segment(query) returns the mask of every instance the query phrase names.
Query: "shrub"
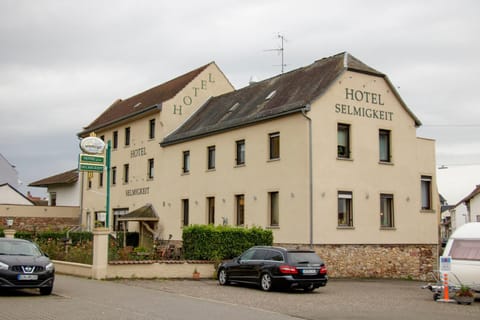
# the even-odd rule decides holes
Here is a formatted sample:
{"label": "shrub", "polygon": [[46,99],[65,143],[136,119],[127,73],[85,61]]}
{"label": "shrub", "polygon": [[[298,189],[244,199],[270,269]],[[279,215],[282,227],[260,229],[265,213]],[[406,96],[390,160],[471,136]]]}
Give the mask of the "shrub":
{"label": "shrub", "polygon": [[233,258],[252,246],[259,245],[272,245],[273,241],[273,235],[271,231],[257,227],[249,228],[245,228],[226,226],[198,225],[194,225],[183,228],[183,247],[185,258],[193,260],[206,260],[215,261]]}

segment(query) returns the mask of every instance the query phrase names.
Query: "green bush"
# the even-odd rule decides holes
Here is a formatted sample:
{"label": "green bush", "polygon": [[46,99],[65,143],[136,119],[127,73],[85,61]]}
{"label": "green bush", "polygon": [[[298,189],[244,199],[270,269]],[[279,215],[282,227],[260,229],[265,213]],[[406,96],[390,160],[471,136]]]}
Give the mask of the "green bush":
{"label": "green bush", "polygon": [[266,230],[257,227],[249,228],[245,228],[226,226],[198,225],[194,225],[183,228],[183,245],[184,255],[186,259],[197,260],[205,260],[216,261],[224,259],[229,259],[237,256],[244,251],[249,248],[256,245],[272,245],[273,241],[273,234],[270,230]]}

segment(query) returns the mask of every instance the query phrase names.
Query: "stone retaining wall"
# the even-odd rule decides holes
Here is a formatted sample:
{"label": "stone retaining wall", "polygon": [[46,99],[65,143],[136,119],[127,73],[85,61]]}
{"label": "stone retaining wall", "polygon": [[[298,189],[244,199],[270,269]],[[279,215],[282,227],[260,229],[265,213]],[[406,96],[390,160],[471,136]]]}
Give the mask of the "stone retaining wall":
{"label": "stone retaining wall", "polygon": [[389,278],[406,279],[425,280],[430,272],[437,269],[438,257],[438,245],[430,244],[367,244],[363,245],[359,244],[345,244],[341,245],[315,245],[315,249],[325,262],[328,270],[329,276],[337,278],[345,277],[352,278]]}

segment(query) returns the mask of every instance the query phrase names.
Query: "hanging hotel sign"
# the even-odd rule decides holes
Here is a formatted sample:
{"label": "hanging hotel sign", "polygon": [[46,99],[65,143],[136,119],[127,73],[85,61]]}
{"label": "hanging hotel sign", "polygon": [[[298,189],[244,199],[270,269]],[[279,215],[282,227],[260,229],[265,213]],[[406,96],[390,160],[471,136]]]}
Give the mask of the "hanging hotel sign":
{"label": "hanging hotel sign", "polygon": [[81,150],[85,153],[79,155],[79,171],[98,172],[103,172],[104,168],[105,161],[105,157],[102,155],[105,148],[105,142],[101,139],[94,136],[90,136],[85,138],[81,140],[80,145]]}
{"label": "hanging hotel sign", "polygon": [[80,141],[80,149],[84,152],[88,154],[102,154],[105,148],[105,143],[102,139],[92,136],[84,138]]}

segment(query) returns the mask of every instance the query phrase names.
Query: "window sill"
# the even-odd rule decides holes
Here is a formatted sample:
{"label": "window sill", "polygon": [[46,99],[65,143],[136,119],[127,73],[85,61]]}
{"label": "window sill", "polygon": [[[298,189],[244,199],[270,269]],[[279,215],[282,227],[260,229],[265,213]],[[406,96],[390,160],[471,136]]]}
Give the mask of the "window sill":
{"label": "window sill", "polygon": [[280,161],[280,158],[271,158],[273,159],[269,159],[268,158],[267,163],[270,162],[275,162]]}
{"label": "window sill", "polygon": [[206,172],[215,172],[216,170],[216,168],[210,168],[212,169],[207,169]]}
{"label": "window sill", "polygon": [[247,165],[244,163],[242,164],[237,164],[233,167],[237,168],[241,167],[245,167]]}
{"label": "window sill", "polygon": [[186,176],[190,175],[190,172],[183,172],[182,171],[181,176]]}
{"label": "window sill", "polygon": [[420,212],[423,213],[436,213],[436,211],[432,209],[421,209]]}
{"label": "window sill", "polygon": [[353,158],[340,157],[336,156],[338,157],[336,159],[340,161],[352,161],[353,163]]}
{"label": "window sill", "polygon": [[337,226],[337,230],[353,230],[356,228],[353,226],[346,226],[340,225],[342,226]]}
{"label": "window sill", "polygon": [[147,177],[146,181],[153,181],[154,179],[154,177]]}
{"label": "window sill", "polygon": [[379,161],[378,164],[383,165],[388,165],[393,166],[394,164],[393,162]]}
{"label": "window sill", "polygon": [[394,231],[397,229],[394,227],[385,227],[381,226],[380,229],[381,230],[390,231]]}
{"label": "window sill", "polygon": [[278,225],[270,225],[272,226],[267,226],[266,229],[280,229],[280,226]]}

